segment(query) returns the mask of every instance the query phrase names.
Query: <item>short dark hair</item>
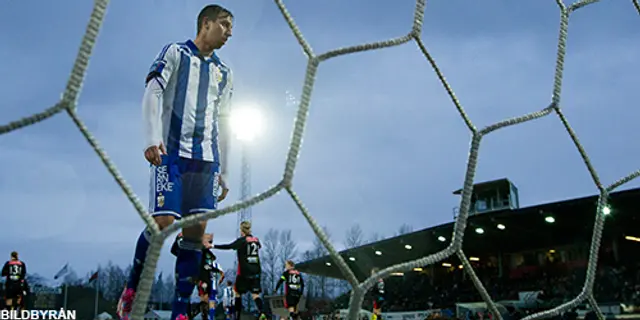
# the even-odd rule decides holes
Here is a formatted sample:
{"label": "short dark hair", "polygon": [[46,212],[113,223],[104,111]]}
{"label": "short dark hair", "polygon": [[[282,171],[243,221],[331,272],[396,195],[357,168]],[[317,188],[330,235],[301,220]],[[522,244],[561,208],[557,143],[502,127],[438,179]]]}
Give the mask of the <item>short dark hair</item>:
{"label": "short dark hair", "polygon": [[206,18],[211,21],[215,21],[217,18],[229,16],[229,17],[233,18],[233,14],[227,9],[219,5],[206,5],[200,12],[197,19],[197,33],[199,34],[201,30],[203,24]]}
{"label": "short dark hair", "polygon": [[18,252],[16,251],[12,251],[11,253],[11,257],[15,259],[19,258],[18,257]]}
{"label": "short dark hair", "polygon": [[287,264],[293,267],[295,267],[295,263],[291,260],[287,260],[286,263]]}

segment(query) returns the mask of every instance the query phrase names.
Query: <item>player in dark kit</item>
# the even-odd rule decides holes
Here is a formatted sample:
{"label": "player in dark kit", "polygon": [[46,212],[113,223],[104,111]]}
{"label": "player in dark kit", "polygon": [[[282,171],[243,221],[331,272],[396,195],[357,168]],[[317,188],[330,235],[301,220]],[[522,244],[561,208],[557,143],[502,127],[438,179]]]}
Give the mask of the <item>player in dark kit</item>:
{"label": "player in dark kit", "polygon": [[[383,279],[378,279],[377,283],[373,286],[373,307],[372,320],[382,320],[381,312],[382,314],[382,307],[385,300],[385,287]],[[373,268],[371,271],[371,275],[373,275],[379,271],[378,268]]]}
{"label": "player in dark kit", "polygon": [[21,310],[25,310],[27,306],[27,300],[30,294],[30,288],[26,279],[24,279],[21,284],[22,292],[21,290],[20,296],[17,297],[16,302],[16,310],[20,311]]}
{"label": "player in dark kit", "polygon": [[14,310],[18,305],[18,298],[23,295],[23,283],[26,277],[26,264],[18,259],[18,253],[14,251],[11,254],[10,260],[5,263],[2,269],[1,276],[6,277],[5,288],[5,295],[6,305],[9,310]]}
{"label": "player in dark kit", "polygon": [[288,260],[285,263],[285,270],[283,273],[276,286],[275,291],[278,291],[280,286],[285,283],[284,305],[290,313],[290,319],[293,320],[298,318],[298,309],[297,307],[304,290],[304,282],[300,272],[295,269],[294,261]]}
{"label": "player in dark kit", "polygon": [[235,250],[237,253],[238,266],[234,291],[236,292],[235,303],[236,320],[240,319],[242,308],[242,295],[248,292],[250,292],[260,314],[260,319],[266,319],[262,298],[260,297],[261,289],[261,267],[259,253],[261,246],[258,238],[253,236],[251,232],[251,223],[247,221],[243,221],[240,225],[240,230],[241,236],[232,243],[223,245],[214,245],[214,249],[227,250]]}

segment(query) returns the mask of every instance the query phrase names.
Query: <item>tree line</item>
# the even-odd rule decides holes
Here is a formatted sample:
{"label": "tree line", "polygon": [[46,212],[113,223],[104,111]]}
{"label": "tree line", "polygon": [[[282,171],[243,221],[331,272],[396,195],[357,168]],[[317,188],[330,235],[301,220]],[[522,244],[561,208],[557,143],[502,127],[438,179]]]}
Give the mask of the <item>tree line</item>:
{"label": "tree line", "polygon": [[[312,246],[306,250],[302,251],[293,235],[292,230],[271,228],[260,238],[263,246],[260,252],[262,267],[262,285],[264,293],[268,295],[275,293],[275,287],[284,269],[285,261],[290,260],[297,262],[306,261],[322,257],[329,253],[321,242],[319,238],[315,237]],[[78,276],[77,272],[70,268],[64,277],[62,283],[71,286],[84,286],[98,287],[100,294],[105,300],[116,301],[121,294],[131,268],[131,264],[124,268],[109,261],[106,265],[100,265],[83,277]],[[346,281],[342,280],[312,275],[305,275],[307,299],[329,299],[334,298],[349,291],[350,287]],[[158,307],[168,307],[173,298],[174,290],[174,278],[173,273],[167,274],[161,272],[156,274],[151,293],[150,301],[159,305]],[[345,248],[354,248],[364,244],[381,240],[383,236],[378,232],[374,232],[367,238],[359,224],[354,224],[346,231],[343,244]],[[394,235],[395,236],[411,232],[413,228],[407,224],[403,224]],[[32,285],[45,283],[37,273],[29,276]],[[235,276],[235,268],[227,268],[225,272],[226,279],[233,281]],[[333,235],[327,228],[322,227],[331,242]],[[91,277],[97,272],[99,276],[90,282]]]}

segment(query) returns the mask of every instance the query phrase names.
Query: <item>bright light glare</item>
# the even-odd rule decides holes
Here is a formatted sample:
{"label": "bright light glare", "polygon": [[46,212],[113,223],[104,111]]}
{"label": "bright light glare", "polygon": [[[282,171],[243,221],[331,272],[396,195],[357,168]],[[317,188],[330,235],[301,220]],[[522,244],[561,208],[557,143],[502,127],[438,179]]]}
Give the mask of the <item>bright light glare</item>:
{"label": "bright light glare", "polygon": [[263,126],[263,117],[258,108],[240,108],[238,109],[233,109],[230,116],[230,123],[231,129],[236,138],[242,141],[249,142],[262,132]]}
{"label": "bright light glare", "polygon": [[609,215],[611,212],[611,208],[609,206],[605,206],[603,209],[603,214],[605,215]]}

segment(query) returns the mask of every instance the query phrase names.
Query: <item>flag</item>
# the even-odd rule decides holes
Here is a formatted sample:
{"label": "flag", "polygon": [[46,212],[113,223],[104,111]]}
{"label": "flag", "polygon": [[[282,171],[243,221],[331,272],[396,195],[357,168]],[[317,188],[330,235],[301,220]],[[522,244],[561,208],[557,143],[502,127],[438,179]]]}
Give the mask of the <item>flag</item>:
{"label": "flag", "polygon": [[93,273],[89,279],[89,283],[93,282],[92,281],[97,279],[98,277],[98,272],[97,270],[94,274]]}
{"label": "flag", "polygon": [[61,277],[65,275],[69,272],[69,267],[67,262],[56,274],[55,273],[54,280],[56,280]]}

